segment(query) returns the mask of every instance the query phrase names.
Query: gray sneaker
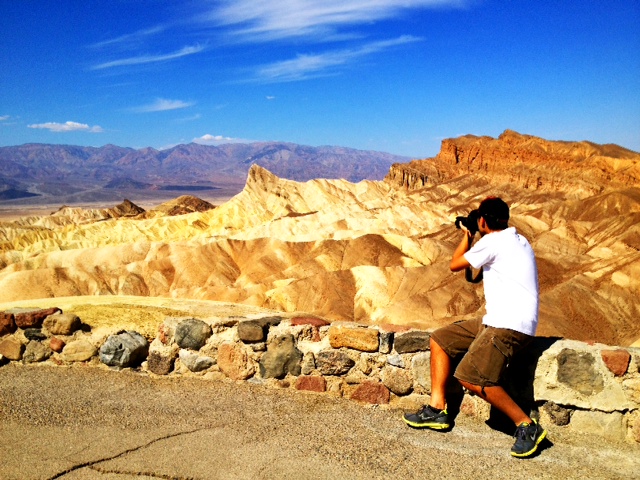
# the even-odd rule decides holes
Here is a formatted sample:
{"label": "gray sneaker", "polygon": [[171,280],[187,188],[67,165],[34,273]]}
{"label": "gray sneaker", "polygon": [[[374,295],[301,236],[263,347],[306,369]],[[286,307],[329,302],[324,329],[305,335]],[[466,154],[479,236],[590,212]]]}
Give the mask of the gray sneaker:
{"label": "gray sneaker", "polygon": [[422,409],[415,413],[409,414],[405,414],[402,419],[410,426],[416,428],[426,428],[438,430],[448,429],[450,426],[448,416],[446,409],[439,412],[434,411],[429,405],[425,405]]}
{"label": "gray sneaker", "polygon": [[525,458],[534,454],[537,450],[539,444],[546,438],[547,432],[535,420],[531,424],[525,423],[518,426],[514,435],[516,440],[511,450],[511,455],[518,458]]}

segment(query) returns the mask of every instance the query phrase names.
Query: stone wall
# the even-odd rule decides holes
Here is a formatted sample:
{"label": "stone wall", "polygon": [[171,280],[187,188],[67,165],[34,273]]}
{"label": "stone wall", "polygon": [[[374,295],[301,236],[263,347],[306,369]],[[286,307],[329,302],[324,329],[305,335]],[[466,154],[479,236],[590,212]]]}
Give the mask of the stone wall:
{"label": "stone wall", "polygon": [[[155,338],[145,338],[137,332],[123,331],[107,335],[94,333],[76,315],[63,313],[58,309],[44,310],[0,313],[0,365],[10,361],[27,363],[46,362],[59,365],[81,362],[118,368],[133,368],[152,375],[198,375],[214,381],[229,379],[276,387],[323,393],[405,410],[415,409],[427,402],[430,391],[430,332],[391,326],[367,327],[351,323],[330,323],[320,318],[290,316],[221,317],[200,319],[166,317]],[[505,375],[505,387],[519,404],[550,429],[563,428],[599,435],[617,441],[640,442],[640,349],[614,347],[538,336],[530,348],[511,362]],[[453,381],[449,394],[449,413],[472,415],[508,428],[513,428],[482,400],[464,393]]]}

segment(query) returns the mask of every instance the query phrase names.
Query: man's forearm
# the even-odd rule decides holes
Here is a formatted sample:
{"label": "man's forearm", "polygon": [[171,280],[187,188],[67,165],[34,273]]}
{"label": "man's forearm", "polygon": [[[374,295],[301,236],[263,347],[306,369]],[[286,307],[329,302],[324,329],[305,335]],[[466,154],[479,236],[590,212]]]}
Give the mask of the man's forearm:
{"label": "man's forearm", "polygon": [[471,245],[472,238],[466,231],[458,246],[454,252],[450,265],[450,270],[456,272],[470,267],[470,265],[466,259],[464,258],[464,254],[470,249]]}

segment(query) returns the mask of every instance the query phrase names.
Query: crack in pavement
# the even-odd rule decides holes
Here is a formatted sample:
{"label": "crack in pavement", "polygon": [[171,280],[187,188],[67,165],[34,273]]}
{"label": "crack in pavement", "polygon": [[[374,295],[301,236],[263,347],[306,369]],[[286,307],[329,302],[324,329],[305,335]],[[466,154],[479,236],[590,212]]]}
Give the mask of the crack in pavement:
{"label": "crack in pavement", "polygon": [[[100,472],[100,470],[95,466],[101,463],[119,458],[126,455],[148,447],[160,441],[181,436],[211,429],[216,427],[208,426],[166,435],[152,440],[143,445],[130,448],[112,456],[99,459],[79,464],[58,473],[46,480],[55,480],[74,471],[87,467]],[[174,480],[195,480],[190,477],[182,478],[167,476],[158,476],[154,474],[146,474],[144,475],[155,476],[158,478]],[[100,473],[111,473],[106,471]],[[142,475],[137,473],[136,473],[136,475]]]}
{"label": "crack in pavement", "polygon": [[198,480],[194,477],[179,477],[168,475],[159,474],[151,472],[132,472],[120,470],[110,470],[94,466],[89,466],[90,469],[103,474],[129,475],[133,476],[148,477],[156,478],[164,480]]}

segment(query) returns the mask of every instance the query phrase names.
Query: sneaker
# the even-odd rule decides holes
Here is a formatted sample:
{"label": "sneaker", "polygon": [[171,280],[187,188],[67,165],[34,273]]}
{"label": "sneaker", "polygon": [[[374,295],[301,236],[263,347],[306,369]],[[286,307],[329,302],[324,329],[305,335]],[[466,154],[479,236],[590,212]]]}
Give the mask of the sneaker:
{"label": "sneaker", "polygon": [[403,420],[410,426],[416,428],[428,428],[438,430],[446,429],[450,427],[448,416],[446,409],[439,412],[434,411],[429,405],[425,405],[422,409],[415,413],[411,414],[405,414]]}
{"label": "sneaker", "polygon": [[538,446],[547,435],[547,431],[542,428],[534,419],[532,424],[524,423],[518,426],[514,435],[516,440],[511,450],[511,455],[520,458],[525,458],[534,454],[537,450]]}

